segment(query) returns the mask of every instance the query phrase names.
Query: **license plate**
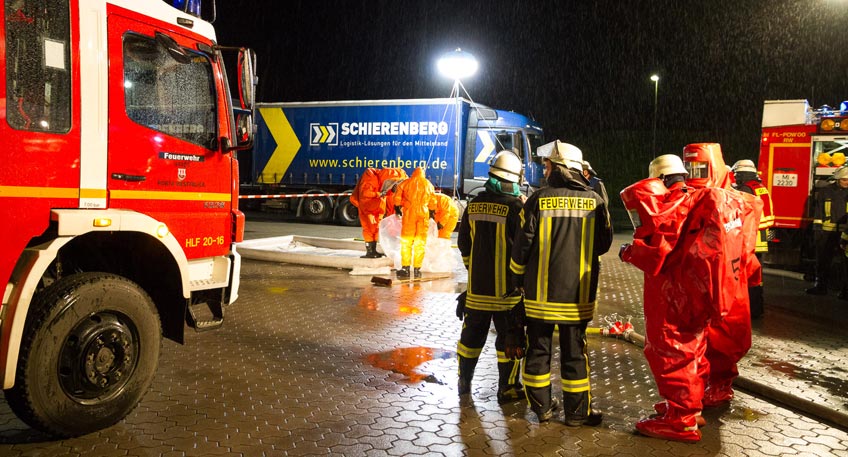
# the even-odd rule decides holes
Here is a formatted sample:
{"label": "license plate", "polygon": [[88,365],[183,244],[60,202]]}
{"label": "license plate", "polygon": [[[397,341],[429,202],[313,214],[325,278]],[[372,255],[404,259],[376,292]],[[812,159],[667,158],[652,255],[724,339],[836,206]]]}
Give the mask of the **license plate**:
{"label": "license plate", "polygon": [[798,183],[798,174],[781,173],[777,173],[773,175],[773,186],[778,187],[797,187]]}

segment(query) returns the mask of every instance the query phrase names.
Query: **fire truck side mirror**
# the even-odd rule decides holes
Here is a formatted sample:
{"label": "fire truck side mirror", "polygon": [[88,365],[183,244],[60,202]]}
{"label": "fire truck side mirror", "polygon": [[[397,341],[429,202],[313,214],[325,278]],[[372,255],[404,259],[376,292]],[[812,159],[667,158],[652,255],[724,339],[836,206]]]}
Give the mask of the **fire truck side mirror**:
{"label": "fire truck side mirror", "polygon": [[240,107],[245,110],[252,111],[255,101],[256,73],[256,69],[255,54],[252,49],[244,48],[240,48],[238,54],[238,83]]}
{"label": "fire truck side mirror", "polygon": [[235,150],[243,150],[251,148],[253,144],[254,134],[255,130],[252,113],[249,111],[236,108],[234,112],[236,132],[235,142],[234,146],[226,137],[222,137],[222,146],[224,151]]}

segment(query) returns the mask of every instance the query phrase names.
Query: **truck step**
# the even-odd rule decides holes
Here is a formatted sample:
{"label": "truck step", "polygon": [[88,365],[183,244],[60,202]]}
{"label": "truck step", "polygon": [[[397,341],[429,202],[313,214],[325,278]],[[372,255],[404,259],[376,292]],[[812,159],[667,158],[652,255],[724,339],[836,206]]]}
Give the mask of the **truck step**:
{"label": "truck step", "polygon": [[220,301],[211,301],[207,302],[194,304],[188,306],[187,324],[194,329],[199,332],[215,329],[222,326],[224,320],[223,309]]}

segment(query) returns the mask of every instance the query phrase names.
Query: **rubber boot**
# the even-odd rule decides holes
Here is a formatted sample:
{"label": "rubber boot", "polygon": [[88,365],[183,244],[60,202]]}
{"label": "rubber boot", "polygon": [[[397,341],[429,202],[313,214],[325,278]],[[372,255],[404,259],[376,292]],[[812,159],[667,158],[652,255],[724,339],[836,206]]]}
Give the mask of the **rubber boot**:
{"label": "rubber boot", "polygon": [[363,258],[379,258],[385,256],[377,252],[377,242],[375,241],[366,243],[367,254]]}
{"label": "rubber boot", "polygon": [[460,355],[458,358],[459,371],[458,388],[458,395],[466,395],[471,393],[471,381],[472,380],[478,359],[474,358],[467,358]]}
{"label": "rubber boot", "polygon": [[827,295],[828,290],[826,284],[818,278],[817,278],[813,287],[805,289],[805,293],[812,295]]}
{"label": "rubber boot", "polygon": [[376,243],[374,242],[366,242],[366,254],[362,256],[359,257],[361,258],[374,258],[374,251]]}
{"label": "rubber boot", "polygon": [[[586,405],[590,402],[589,396],[584,393],[579,395],[569,394],[563,391],[564,403],[564,424],[571,427],[588,426],[595,426],[600,425],[603,419],[603,414]],[[588,414],[585,413],[588,409]]]}
{"label": "rubber boot", "polygon": [[[668,404],[665,400],[654,404],[654,409],[659,416],[664,416],[668,409]],[[699,428],[706,425],[706,420],[699,411],[695,416],[696,418],[696,422]]]}
{"label": "rubber boot", "polygon": [[697,442],[701,440],[701,433],[699,429],[694,415],[676,417],[667,413],[666,415],[642,419],[636,423],[636,428],[638,432],[646,436],[670,440],[686,442]]}
{"label": "rubber boot", "polygon": [[540,423],[544,423],[550,421],[553,417],[556,411],[560,409],[560,401],[556,398],[551,398],[551,404],[550,408],[546,411],[542,412],[536,412],[538,419]]}
{"label": "rubber boot", "polygon": [[702,403],[704,408],[715,408],[727,404],[733,399],[734,395],[732,388],[732,382],[715,385],[711,384],[706,387]]}
{"label": "rubber boot", "polygon": [[420,267],[416,267],[415,269],[414,267],[413,273],[415,278],[421,278],[422,276]]}
{"label": "rubber boot", "polygon": [[399,278],[405,279],[410,277],[410,267],[408,266],[402,266],[402,268],[396,272],[396,276]]}

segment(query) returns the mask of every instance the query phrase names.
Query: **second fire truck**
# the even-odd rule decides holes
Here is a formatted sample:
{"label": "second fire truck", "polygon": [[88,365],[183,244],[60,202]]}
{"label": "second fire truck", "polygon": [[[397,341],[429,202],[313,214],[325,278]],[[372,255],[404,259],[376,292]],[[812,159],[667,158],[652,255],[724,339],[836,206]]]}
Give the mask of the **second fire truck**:
{"label": "second fire truck", "polygon": [[843,102],[838,109],[826,105],[816,109],[811,108],[806,100],[773,100],[764,104],[758,171],[772,198],[775,218],[774,231],[775,236],[769,247],[766,262],[798,270],[813,257],[810,233],[816,190],[827,183],[837,168],[845,164],[848,151],[848,102]]}

